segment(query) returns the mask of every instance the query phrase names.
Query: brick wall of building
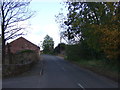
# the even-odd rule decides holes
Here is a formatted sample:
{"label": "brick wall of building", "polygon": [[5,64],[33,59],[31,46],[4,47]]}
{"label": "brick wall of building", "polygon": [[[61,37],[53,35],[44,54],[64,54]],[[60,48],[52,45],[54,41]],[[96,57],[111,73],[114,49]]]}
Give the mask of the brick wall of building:
{"label": "brick wall of building", "polygon": [[[39,53],[40,52],[40,48],[36,45],[34,44],[22,37],[19,38],[15,40],[10,43],[9,44],[11,53],[16,53],[22,50],[28,50],[26,49],[33,50]],[[6,50],[8,49],[7,47]]]}

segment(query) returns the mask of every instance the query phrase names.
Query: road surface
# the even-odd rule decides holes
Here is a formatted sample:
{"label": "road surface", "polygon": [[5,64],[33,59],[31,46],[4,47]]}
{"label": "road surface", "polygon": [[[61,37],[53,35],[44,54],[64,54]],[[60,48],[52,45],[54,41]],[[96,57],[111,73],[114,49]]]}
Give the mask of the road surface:
{"label": "road surface", "polygon": [[118,86],[118,84],[117,83],[102,76],[100,76],[88,70],[84,69],[83,69],[60,58],[56,56],[46,55],[42,55],[43,69],[42,76],[41,74],[40,63],[37,64],[31,71],[24,73],[25,74],[13,78],[3,79],[3,88],[83,88],[83,90],[85,90],[85,88],[117,88]]}
{"label": "road surface", "polygon": [[0,90],[2,89],[2,65],[0,63]]}

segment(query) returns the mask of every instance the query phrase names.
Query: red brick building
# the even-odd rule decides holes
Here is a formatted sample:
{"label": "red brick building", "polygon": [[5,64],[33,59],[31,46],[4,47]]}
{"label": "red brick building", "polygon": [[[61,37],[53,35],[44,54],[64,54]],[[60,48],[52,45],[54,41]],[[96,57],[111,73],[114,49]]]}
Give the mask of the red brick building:
{"label": "red brick building", "polygon": [[[15,53],[19,52],[23,50],[31,50],[35,51],[40,54],[40,48],[36,45],[34,44],[22,37],[19,38],[9,43],[10,51],[11,53]],[[8,50],[8,44],[6,50],[7,52]]]}

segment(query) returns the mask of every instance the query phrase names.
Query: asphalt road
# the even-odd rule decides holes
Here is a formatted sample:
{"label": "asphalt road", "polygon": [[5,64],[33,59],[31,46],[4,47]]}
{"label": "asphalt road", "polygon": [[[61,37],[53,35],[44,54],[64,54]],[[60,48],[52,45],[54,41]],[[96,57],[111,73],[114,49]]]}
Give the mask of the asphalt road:
{"label": "asphalt road", "polygon": [[1,66],[2,62],[2,44],[0,42],[0,90],[1,90],[2,86],[2,64]]}
{"label": "asphalt road", "polygon": [[42,75],[40,75],[41,70],[40,67],[40,63],[39,63],[31,70],[30,71],[23,74],[19,76],[13,78],[3,79],[3,84],[2,82],[3,88],[83,88],[85,90],[85,88],[117,88],[118,86],[118,84],[117,83],[102,76],[100,76],[88,70],[84,69],[83,69],[60,58],[55,56],[46,55],[42,55],[43,69]]}

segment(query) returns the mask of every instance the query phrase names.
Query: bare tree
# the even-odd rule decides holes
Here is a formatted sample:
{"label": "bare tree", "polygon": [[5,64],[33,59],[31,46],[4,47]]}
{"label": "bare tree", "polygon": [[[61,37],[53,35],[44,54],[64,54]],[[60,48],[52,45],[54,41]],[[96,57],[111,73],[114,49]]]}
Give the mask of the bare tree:
{"label": "bare tree", "polygon": [[18,36],[23,35],[23,31],[22,33],[21,31],[26,28],[24,28],[19,25],[20,22],[30,19],[33,15],[34,12],[29,11],[28,9],[29,3],[30,5],[31,0],[4,0],[0,1],[0,13],[1,17],[0,19],[1,23],[2,35],[2,58],[3,64],[5,60],[4,56],[5,58],[5,42],[10,39],[16,38]]}

